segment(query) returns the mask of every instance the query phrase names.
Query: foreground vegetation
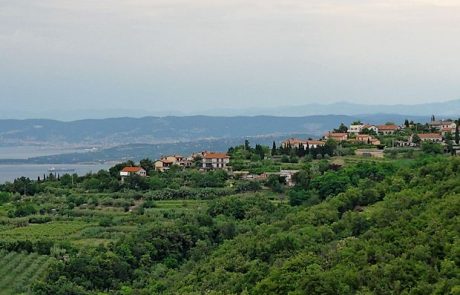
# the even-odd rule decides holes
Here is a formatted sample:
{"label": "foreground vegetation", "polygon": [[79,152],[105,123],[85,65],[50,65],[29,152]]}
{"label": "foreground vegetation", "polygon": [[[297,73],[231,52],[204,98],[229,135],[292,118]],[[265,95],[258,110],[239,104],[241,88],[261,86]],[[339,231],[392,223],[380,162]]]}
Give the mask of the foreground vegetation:
{"label": "foreground vegetation", "polygon": [[194,169],[182,170],[174,168],[163,174],[154,172],[149,161],[140,162],[151,175],[147,178],[132,177],[121,183],[117,176],[123,165],[116,166],[109,171],[80,177],[68,175],[58,177],[48,176],[38,181],[23,179],[0,186],[0,289],[6,294],[332,294],[459,294],[460,236],[459,216],[460,208],[460,158],[420,153],[408,155],[404,154],[376,160],[348,156],[335,159],[333,150],[318,151],[321,156],[297,158],[296,154],[277,154],[265,147],[250,148],[242,146],[231,149],[232,164],[252,173],[272,172],[281,169],[299,169],[294,176],[295,186],[289,187],[278,175],[270,175],[264,180],[243,180],[221,171],[203,173]]}

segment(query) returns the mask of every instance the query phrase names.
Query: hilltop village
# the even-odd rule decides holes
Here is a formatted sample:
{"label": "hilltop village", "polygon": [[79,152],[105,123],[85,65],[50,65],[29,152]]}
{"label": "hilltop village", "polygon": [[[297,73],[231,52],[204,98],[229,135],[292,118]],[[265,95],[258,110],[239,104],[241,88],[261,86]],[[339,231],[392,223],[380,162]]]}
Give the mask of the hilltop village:
{"label": "hilltop village", "polygon": [[[203,151],[186,157],[179,155],[164,156],[146,166],[125,166],[120,172],[121,179],[131,175],[148,176],[149,171],[164,172],[172,168],[177,169],[195,168],[201,171],[224,170],[234,176],[251,180],[266,180],[269,175],[277,175],[285,178],[288,185],[293,186],[293,175],[299,171],[295,169],[282,169],[278,171],[264,172],[260,174],[254,174],[249,171],[241,170],[240,160],[263,160],[268,157],[282,163],[297,163],[301,160],[306,161],[345,157],[352,156],[378,158],[396,158],[402,154],[411,157],[414,153],[422,151],[437,154],[448,153],[455,155],[460,152],[458,123],[450,119],[437,120],[433,115],[431,121],[424,124],[406,120],[403,124],[399,125],[392,122],[387,122],[381,125],[369,124],[357,121],[348,126],[342,124],[335,129],[327,132],[322,138],[312,139],[289,138],[278,144],[274,141],[271,148],[259,145],[252,148],[247,140],[241,147],[232,147],[226,152],[213,152]],[[241,150],[245,151],[251,158],[240,156]],[[334,161],[338,166],[341,161]]]}

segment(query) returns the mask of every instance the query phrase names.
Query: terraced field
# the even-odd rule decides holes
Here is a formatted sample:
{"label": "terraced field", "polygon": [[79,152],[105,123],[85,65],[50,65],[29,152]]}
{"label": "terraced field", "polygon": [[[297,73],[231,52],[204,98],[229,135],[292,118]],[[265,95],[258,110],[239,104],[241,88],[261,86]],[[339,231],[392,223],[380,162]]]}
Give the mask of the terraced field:
{"label": "terraced field", "polygon": [[67,239],[73,234],[75,234],[81,230],[92,225],[86,222],[78,221],[72,221],[70,222],[52,222],[44,224],[31,224],[25,227],[20,227],[8,229],[0,232],[3,240],[34,240],[39,239],[62,240]]}
{"label": "terraced field", "polygon": [[26,253],[8,252],[0,251],[0,294],[4,295],[13,294],[27,294],[32,283],[36,280],[44,276],[48,266],[55,258],[34,253]]}

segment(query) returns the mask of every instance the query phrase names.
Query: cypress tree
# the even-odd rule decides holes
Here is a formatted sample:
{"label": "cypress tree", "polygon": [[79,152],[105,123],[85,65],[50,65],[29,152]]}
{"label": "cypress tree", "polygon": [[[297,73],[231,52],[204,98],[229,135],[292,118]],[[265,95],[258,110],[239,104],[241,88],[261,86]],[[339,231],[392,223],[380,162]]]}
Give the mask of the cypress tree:
{"label": "cypress tree", "polygon": [[455,136],[455,140],[456,144],[459,144],[460,140],[459,127],[460,120],[459,118],[456,122]]}
{"label": "cypress tree", "polygon": [[273,156],[275,156],[277,152],[277,149],[275,141],[273,141],[272,149],[271,154]]}

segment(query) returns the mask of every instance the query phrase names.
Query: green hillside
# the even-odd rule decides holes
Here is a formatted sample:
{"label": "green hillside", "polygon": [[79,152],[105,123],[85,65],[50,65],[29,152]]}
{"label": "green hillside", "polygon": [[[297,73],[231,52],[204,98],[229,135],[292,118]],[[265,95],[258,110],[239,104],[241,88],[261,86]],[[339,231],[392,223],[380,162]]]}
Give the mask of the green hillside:
{"label": "green hillside", "polygon": [[123,165],[114,167],[111,171],[77,177],[64,176],[35,182],[23,178],[0,187],[0,294],[288,294],[460,294],[460,267],[460,158],[441,155],[429,155],[422,152],[406,157],[375,159],[347,156],[339,158],[307,159],[285,162],[280,156],[257,160],[255,154],[249,154],[238,160],[239,150],[233,152],[233,164],[259,173],[287,169],[299,170],[293,176],[294,186],[290,186],[276,174],[269,174],[265,180],[245,180],[222,171],[202,172],[195,169],[172,169],[164,173],[149,171],[149,178],[132,177],[121,182],[116,178]]}
{"label": "green hillside", "polygon": [[28,254],[24,253],[10,252],[0,251],[0,294],[13,294],[28,293],[31,283],[39,279],[42,279],[46,273],[48,267],[54,259],[44,255],[39,255],[35,253]]}

